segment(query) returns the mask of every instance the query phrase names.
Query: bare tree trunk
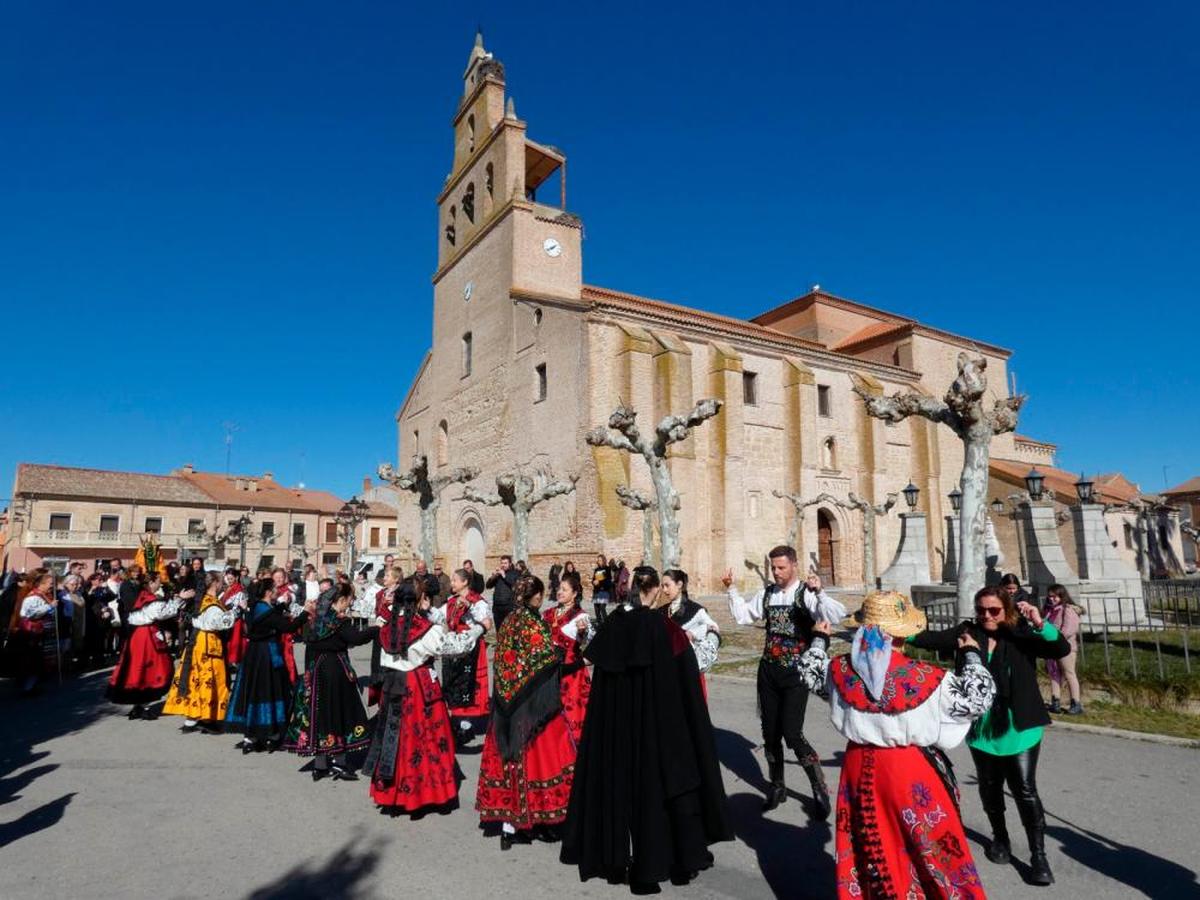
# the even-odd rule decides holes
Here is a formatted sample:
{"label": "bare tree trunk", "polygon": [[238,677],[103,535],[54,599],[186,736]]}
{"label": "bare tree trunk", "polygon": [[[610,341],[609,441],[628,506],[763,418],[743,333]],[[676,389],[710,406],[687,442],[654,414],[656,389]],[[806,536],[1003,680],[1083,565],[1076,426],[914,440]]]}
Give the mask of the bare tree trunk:
{"label": "bare tree trunk", "polygon": [[661,547],[661,563],[663,569],[678,568],[680,559],[679,525],[676,513],[679,506],[679,498],[674,489],[665,459],[657,457],[651,464],[651,475],[656,494]]}
{"label": "bare tree trunk", "polygon": [[968,433],[964,446],[964,463],[960,481],[961,501],[957,590],[957,606],[959,617],[974,617],[974,597],[976,592],[984,586],[986,570],[986,495],[989,473],[989,463],[991,434],[988,430],[974,427]]}
{"label": "bare tree trunk", "polygon": [[647,508],[642,511],[643,543],[643,551],[642,555],[645,565],[661,568],[655,552],[654,529],[654,518],[651,510]]}
{"label": "bare tree trunk", "polygon": [[527,503],[520,502],[513,505],[512,510],[514,525],[514,539],[513,552],[515,560],[527,560],[530,507]]}

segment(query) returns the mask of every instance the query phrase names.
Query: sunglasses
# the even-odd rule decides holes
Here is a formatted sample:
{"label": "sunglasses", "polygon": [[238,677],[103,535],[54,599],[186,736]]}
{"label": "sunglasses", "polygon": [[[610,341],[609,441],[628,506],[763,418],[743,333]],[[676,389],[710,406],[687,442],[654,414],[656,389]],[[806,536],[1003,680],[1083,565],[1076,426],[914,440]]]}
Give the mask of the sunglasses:
{"label": "sunglasses", "polygon": [[977,607],[975,609],[976,615],[980,617],[992,617],[999,618],[1004,614],[1004,610],[1003,606],[991,607]]}

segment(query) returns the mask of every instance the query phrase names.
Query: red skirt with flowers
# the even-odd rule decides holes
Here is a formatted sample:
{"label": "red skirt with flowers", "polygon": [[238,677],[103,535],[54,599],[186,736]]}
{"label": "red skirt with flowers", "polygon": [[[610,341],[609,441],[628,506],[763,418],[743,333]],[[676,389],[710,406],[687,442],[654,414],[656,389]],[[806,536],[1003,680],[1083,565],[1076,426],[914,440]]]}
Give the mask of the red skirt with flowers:
{"label": "red skirt with flowers", "polygon": [[107,693],[108,699],[115,703],[126,704],[143,704],[157,700],[166,694],[172,681],[174,666],[166,645],[160,636],[158,623],[134,627],[122,650],[120,658],[112,673]]}
{"label": "red skirt with flowers", "polygon": [[488,730],[482,754],[476,804],[482,822],[507,822],[517,829],[526,830],[538,825],[556,825],[565,821],[575,767],[576,746],[567,717],[556,713],[538,734],[528,743],[519,759],[507,763],[502,759],[492,729]]}
{"label": "red skirt with flowers", "polygon": [[885,748],[850,743],[845,754],[837,802],[836,871],[839,898],[922,897],[971,900],[985,896],[954,799],[920,748],[913,746]]}
{"label": "red skirt with flowers", "polygon": [[428,668],[424,666],[406,674],[406,690],[402,697],[383,693],[378,716],[387,717],[392,704],[399,703],[399,731],[394,758],[394,773],[388,780],[380,776],[381,767],[377,766],[371,774],[370,796],[378,806],[394,807],[410,812],[446,804],[458,798],[458,787],[453,737],[447,709],[437,682],[432,679]]}
{"label": "red skirt with flowers", "polygon": [[561,675],[560,684],[560,692],[564,716],[567,722],[572,740],[577,746],[581,738],[585,714],[591,690],[591,678],[587,667],[581,665],[577,670]]}

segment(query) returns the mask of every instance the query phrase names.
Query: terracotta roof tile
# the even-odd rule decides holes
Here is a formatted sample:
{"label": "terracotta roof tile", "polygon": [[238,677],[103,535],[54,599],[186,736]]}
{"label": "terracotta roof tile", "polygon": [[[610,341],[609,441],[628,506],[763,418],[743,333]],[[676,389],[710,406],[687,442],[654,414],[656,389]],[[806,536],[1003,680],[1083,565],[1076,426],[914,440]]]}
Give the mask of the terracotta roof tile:
{"label": "terracotta roof tile", "polygon": [[[1078,474],[1054,467],[1037,465],[1036,470],[1044,476],[1044,487],[1054,492],[1060,502],[1074,503],[1077,497],[1075,483],[1080,479]],[[1101,503],[1128,503],[1137,499],[1141,494],[1131,482],[1122,479],[1105,482],[1095,479],[1095,496]],[[992,459],[989,464],[989,473],[1020,487],[1024,487],[1024,480],[1030,469],[1029,463]]]}
{"label": "terracotta roof tile", "polygon": [[116,471],[23,463],[18,466],[15,491],[19,494],[35,494],[85,498],[94,497],[199,505],[209,505],[213,501],[206,493],[179,477]]}
{"label": "terracotta roof tile", "polygon": [[857,330],[838,341],[830,349],[839,352],[847,352],[851,349],[870,342],[887,338],[894,338],[910,332],[912,328],[912,323],[885,322],[873,323]]}
{"label": "terracotta roof tile", "polygon": [[1200,476],[1196,476],[1174,487],[1161,492],[1166,495],[1200,493]]}
{"label": "terracotta roof tile", "polygon": [[825,349],[823,344],[793,336],[769,327],[749,321],[721,315],[662,301],[600,287],[584,285],[581,292],[581,297],[601,307],[605,306],[657,315],[676,320],[679,325],[708,325],[748,337],[764,339],[803,348]]}
{"label": "terracotta roof tile", "polygon": [[335,511],[342,505],[342,501],[325,492],[288,488],[266,477],[249,475],[229,475],[205,472],[179,473],[178,477],[189,482],[222,506],[313,512]]}

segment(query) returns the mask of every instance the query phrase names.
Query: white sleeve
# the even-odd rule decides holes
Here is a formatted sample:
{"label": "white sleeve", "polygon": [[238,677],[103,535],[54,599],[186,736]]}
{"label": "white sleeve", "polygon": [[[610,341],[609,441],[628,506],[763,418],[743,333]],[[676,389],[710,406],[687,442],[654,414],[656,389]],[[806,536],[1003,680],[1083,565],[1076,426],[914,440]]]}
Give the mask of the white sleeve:
{"label": "white sleeve", "polygon": [[471,606],[470,612],[472,617],[477,623],[492,618],[492,611],[490,603],[485,599],[481,599]]}
{"label": "white sleeve", "polygon": [[720,633],[720,628],[716,621],[708,614],[706,610],[700,610],[696,616],[697,620],[710,632]]}
{"label": "white sleeve", "polygon": [[742,625],[750,625],[762,618],[762,611],[765,594],[765,589],[760,589],[747,601],[735,586],[731,585],[728,589],[728,595],[731,613],[736,623]]}
{"label": "white sleeve", "polygon": [[810,646],[800,657],[795,664],[803,682],[810,691],[828,699],[829,695],[827,679],[830,662],[825,641],[814,641]]}
{"label": "white sleeve", "polygon": [[215,632],[227,630],[233,627],[237,614],[232,610],[223,609],[219,606],[210,606],[198,616],[192,618],[193,627],[197,630],[208,632]]}
{"label": "white sleeve", "polygon": [[700,672],[706,672],[716,662],[719,650],[720,642],[719,633],[709,630],[702,638],[692,644]]}
{"label": "white sleeve", "polygon": [[53,607],[38,595],[31,594],[24,599],[21,606],[19,615],[23,618],[33,619],[42,617],[52,611]]}
{"label": "white sleeve", "polygon": [[239,591],[229,598],[225,603],[226,608],[232,609],[237,608],[245,609],[246,605],[246,593]]}
{"label": "white sleeve", "polygon": [[976,653],[970,653],[961,673],[947,672],[941,686],[940,708],[944,721],[959,722],[969,722],[979,717],[990,708],[995,696],[996,687],[993,677]]}
{"label": "white sleeve", "polygon": [[446,625],[446,619],[445,606],[441,606],[439,607],[431,607],[428,611],[428,617],[431,622],[437,625]]}
{"label": "white sleeve", "polygon": [[472,624],[466,632],[453,633],[443,632],[443,636],[430,655],[447,656],[461,655],[472,650],[485,630],[478,624]]}

